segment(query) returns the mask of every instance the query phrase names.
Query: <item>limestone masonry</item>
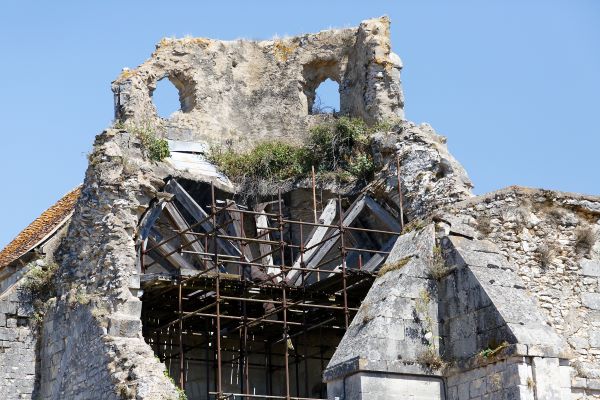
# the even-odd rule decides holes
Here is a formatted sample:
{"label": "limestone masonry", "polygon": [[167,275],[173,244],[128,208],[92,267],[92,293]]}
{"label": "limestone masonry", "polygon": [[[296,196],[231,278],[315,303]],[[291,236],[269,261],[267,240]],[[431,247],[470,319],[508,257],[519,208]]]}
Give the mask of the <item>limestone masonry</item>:
{"label": "limestone masonry", "polygon": [[[162,39],[149,59],[135,69],[125,69],[113,83],[115,123],[96,137],[83,184],[46,211],[0,253],[0,395],[5,399],[449,399],[564,400],[600,397],[600,197],[515,187],[475,197],[466,171],[447,150],[446,139],[427,125],[406,121],[400,76],[402,61],[391,49],[388,17],[366,20],[357,27],[264,41],[222,41],[200,38]],[[178,89],[181,109],[166,119],[159,117],[152,98],[158,82],[167,79]],[[316,107],[318,86],[328,78],[339,84],[340,111],[325,114]],[[241,175],[227,174],[227,165],[255,149],[265,149],[254,176],[249,155]]]}

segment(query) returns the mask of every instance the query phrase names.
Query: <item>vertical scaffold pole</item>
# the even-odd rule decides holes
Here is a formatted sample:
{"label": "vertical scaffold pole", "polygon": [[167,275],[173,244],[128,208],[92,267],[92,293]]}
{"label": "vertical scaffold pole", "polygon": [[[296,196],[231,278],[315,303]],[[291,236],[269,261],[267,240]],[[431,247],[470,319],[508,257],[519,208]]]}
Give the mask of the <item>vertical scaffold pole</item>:
{"label": "vertical scaffold pole", "polygon": [[179,386],[181,390],[185,390],[185,359],[183,341],[183,322],[182,315],[183,317],[182,302],[182,283],[180,279],[178,290],[178,299],[179,321],[179,370],[180,374],[179,379]]}
{"label": "vertical scaffold pole", "polygon": [[343,295],[344,304],[344,308],[345,328],[348,329],[349,323],[349,314],[347,298],[347,285],[346,278],[347,274],[346,267],[346,252],[344,236],[343,215],[341,195],[338,195],[339,230],[340,234],[340,248],[342,264]]}
{"label": "vertical scaffold pole", "polygon": [[220,271],[218,263],[217,230],[216,212],[215,214],[216,204],[214,182],[211,182],[211,208],[213,227],[213,237],[214,263],[216,271],[216,280],[215,284],[216,300],[216,318],[217,364],[217,398],[221,399],[223,394],[222,389],[222,365],[221,342],[221,326],[220,293]]}
{"label": "vertical scaffold pole", "polygon": [[400,222],[401,230],[403,230],[404,226],[403,202],[403,198],[401,182],[400,165],[400,156],[397,152],[396,157],[397,177],[397,181],[399,198],[400,218]]}

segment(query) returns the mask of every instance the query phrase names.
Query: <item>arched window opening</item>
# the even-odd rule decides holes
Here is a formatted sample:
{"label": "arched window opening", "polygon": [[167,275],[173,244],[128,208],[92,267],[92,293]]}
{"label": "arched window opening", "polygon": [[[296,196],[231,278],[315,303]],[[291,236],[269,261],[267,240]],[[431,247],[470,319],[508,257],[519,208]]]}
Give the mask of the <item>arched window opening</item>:
{"label": "arched window opening", "polygon": [[333,80],[328,78],[319,85],[315,91],[315,95],[310,114],[333,114],[339,112],[340,108],[340,101],[339,84]]}
{"label": "arched window opening", "polygon": [[156,87],[152,94],[152,99],[159,117],[167,119],[170,118],[173,113],[181,110],[180,96],[177,87],[168,79],[164,78],[157,82]]}

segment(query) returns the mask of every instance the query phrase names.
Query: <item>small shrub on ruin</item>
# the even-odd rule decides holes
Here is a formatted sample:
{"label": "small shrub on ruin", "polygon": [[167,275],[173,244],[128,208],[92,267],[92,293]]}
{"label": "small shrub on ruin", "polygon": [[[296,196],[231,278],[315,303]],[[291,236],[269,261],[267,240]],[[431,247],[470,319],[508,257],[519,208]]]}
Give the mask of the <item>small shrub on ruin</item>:
{"label": "small shrub on ruin", "polygon": [[130,124],[124,124],[125,129],[139,138],[143,148],[144,152],[149,159],[159,162],[170,156],[169,146],[167,140],[159,137],[153,127],[148,123],[136,125]]}
{"label": "small shrub on ruin", "polygon": [[44,302],[56,295],[56,289],[54,279],[58,266],[55,262],[45,266],[34,265],[25,276],[25,278],[20,288],[29,296],[32,301],[38,300]]}
{"label": "small shrub on ruin", "polygon": [[441,358],[437,351],[437,350],[434,346],[430,346],[418,355],[416,361],[421,364],[433,370],[444,370],[447,366],[446,362]]}
{"label": "small shrub on ruin", "polygon": [[535,387],[535,382],[532,377],[528,377],[526,381],[527,387],[529,390],[533,390]]}
{"label": "small shrub on ruin", "polygon": [[477,355],[477,358],[480,363],[484,363],[488,361],[493,360],[501,351],[509,346],[508,342],[504,341],[506,342],[502,342],[500,345],[493,347],[494,348],[489,347],[480,351]]}
{"label": "small shrub on ruin", "polygon": [[429,222],[418,218],[411,221],[403,227],[402,234],[405,234],[414,231],[418,231],[422,229],[427,226],[428,223]]}
{"label": "small shrub on ruin", "polygon": [[31,303],[33,308],[33,312],[29,319],[31,328],[34,333],[38,332],[43,320],[46,310],[46,305],[48,300],[56,296],[55,276],[59,266],[54,262],[46,266],[35,265],[28,271],[20,287],[22,296],[25,297],[20,301]]}
{"label": "small shrub on ruin", "polygon": [[486,216],[482,216],[477,219],[477,228],[479,232],[486,236],[490,235],[493,231],[493,227],[490,218]]}
{"label": "small shrub on ruin", "polygon": [[185,392],[185,391],[178,387],[173,378],[172,378],[167,370],[166,369],[163,373],[166,378],[172,383],[175,388],[177,392],[178,398],[178,400],[188,400],[188,398]]}
{"label": "small shrub on ruin", "polygon": [[554,261],[556,254],[554,246],[548,243],[543,243],[538,247],[537,252],[542,269],[548,269]]}
{"label": "small shrub on ruin", "polygon": [[210,161],[219,167],[223,173],[234,179],[243,177],[266,178],[264,179],[273,178],[283,180],[296,177],[306,169],[302,164],[302,149],[290,144],[278,141],[260,143],[251,151],[244,153],[237,153],[230,149],[222,149],[216,148],[211,152]]}
{"label": "small shrub on ruin", "polygon": [[579,227],[574,231],[575,237],[575,247],[578,253],[589,254],[595,243],[597,239],[597,236],[590,226],[584,227]]}
{"label": "small shrub on ruin", "polygon": [[433,256],[430,264],[428,267],[428,274],[431,279],[440,280],[448,275],[452,270],[446,266],[445,261],[443,257],[442,250],[440,246],[435,246],[433,249]]}
{"label": "small shrub on ruin", "polygon": [[565,216],[565,213],[562,209],[554,207],[552,207],[547,209],[547,216],[550,221],[557,225],[563,224],[562,223]]}
{"label": "small shrub on ruin", "polygon": [[370,137],[376,127],[368,127],[362,119],[340,117],[312,128],[306,142],[301,145],[291,144],[280,141],[259,142],[252,150],[245,152],[237,152],[230,147],[213,147],[207,159],[214,164],[226,175],[237,182],[275,179],[276,180],[291,180],[309,177],[313,165],[318,176],[324,179],[330,178],[342,182],[348,182],[354,180],[370,180],[374,176],[375,168],[369,147]]}

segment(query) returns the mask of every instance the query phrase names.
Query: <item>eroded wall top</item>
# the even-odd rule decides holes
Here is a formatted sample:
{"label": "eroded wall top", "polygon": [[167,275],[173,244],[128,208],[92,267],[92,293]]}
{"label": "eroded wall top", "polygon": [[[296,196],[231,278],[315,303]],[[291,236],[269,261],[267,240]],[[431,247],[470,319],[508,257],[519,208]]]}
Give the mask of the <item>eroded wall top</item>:
{"label": "eroded wall top", "polygon": [[[118,121],[165,127],[167,136],[173,139],[219,142],[230,140],[238,147],[274,136],[298,141],[320,116],[310,114],[315,97],[315,91],[319,84],[328,78],[338,82],[340,90],[340,113],[362,118],[371,123],[379,120],[403,118],[403,97],[400,82],[401,60],[391,50],[388,17],[362,21],[358,28],[331,30],[294,37],[257,42],[248,40],[220,41],[201,38],[163,39],[151,57],[136,69],[123,71],[111,86],[115,96],[115,114]],[[165,78],[170,80],[179,90],[181,109],[166,120],[158,118],[152,98],[157,82]]]}

